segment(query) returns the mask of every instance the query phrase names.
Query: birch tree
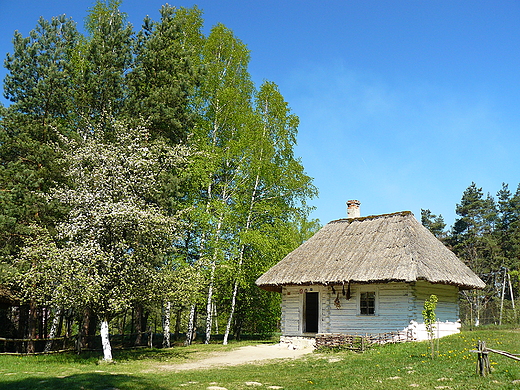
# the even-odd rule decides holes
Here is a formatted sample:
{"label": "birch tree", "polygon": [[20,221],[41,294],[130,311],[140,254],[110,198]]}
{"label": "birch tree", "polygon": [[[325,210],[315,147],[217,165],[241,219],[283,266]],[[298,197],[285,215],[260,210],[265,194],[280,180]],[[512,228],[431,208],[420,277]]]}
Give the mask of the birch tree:
{"label": "birch tree", "polygon": [[198,242],[200,260],[208,263],[208,281],[206,307],[206,343],[210,342],[213,314],[212,307],[215,277],[218,264],[226,259],[228,241],[225,237],[230,237],[231,202],[239,186],[237,173],[243,161],[242,157],[243,153],[241,131],[247,124],[247,117],[251,112],[251,99],[253,88],[247,68],[249,60],[249,52],[244,44],[225,26],[218,24],[212,30],[205,42],[201,54],[206,74],[195,100],[196,106],[200,114],[200,122],[195,130],[194,139],[197,149],[205,152],[205,159],[199,163],[203,164],[201,171],[207,172],[201,197],[198,202],[197,219],[203,234]]}
{"label": "birch tree", "polygon": [[[246,163],[242,165],[240,174],[242,189],[236,199],[237,230],[239,231],[237,255],[233,270],[233,286],[230,311],[224,336],[224,344],[227,344],[235,308],[239,286],[245,282],[247,277],[243,274],[244,262],[247,260],[249,269],[255,268],[253,263],[258,262],[267,250],[260,243],[265,244],[264,237],[268,236],[270,240],[281,243],[284,233],[273,234],[272,226],[280,227],[284,224],[294,220],[298,215],[305,216],[305,200],[317,193],[311,178],[304,173],[302,164],[295,158],[293,149],[296,142],[298,119],[291,111],[276,85],[271,82],[264,82],[255,96],[255,123],[244,131],[247,135]],[[251,284],[258,275],[254,275]]]}

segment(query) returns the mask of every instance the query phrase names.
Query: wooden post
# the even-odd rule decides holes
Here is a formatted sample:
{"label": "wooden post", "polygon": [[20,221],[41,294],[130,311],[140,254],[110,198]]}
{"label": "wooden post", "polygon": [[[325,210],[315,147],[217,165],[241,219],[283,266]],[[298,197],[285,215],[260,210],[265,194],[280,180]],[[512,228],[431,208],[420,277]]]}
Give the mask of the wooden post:
{"label": "wooden post", "polygon": [[482,376],[487,376],[490,372],[489,351],[487,351],[485,341],[481,341],[479,340],[477,348],[478,353],[477,366],[477,373]]}
{"label": "wooden post", "polygon": [[499,319],[499,325],[502,325],[503,311],[504,300],[505,294],[505,286],[506,282],[507,268],[504,268],[504,273],[502,286],[501,301]]}

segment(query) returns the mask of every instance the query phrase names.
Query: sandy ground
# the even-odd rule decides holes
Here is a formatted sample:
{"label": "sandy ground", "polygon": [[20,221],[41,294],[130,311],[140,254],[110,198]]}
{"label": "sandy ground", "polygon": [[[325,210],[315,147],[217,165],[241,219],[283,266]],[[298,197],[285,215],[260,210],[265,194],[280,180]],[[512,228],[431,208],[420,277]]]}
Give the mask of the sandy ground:
{"label": "sandy ground", "polygon": [[290,349],[285,346],[268,344],[268,345],[245,346],[235,350],[224,353],[219,353],[203,359],[192,362],[173,365],[161,365],[160,368],[167,370],[178,371],[185,370],[209,368],[225,366],[232,366],[256,362],[273,359],[295,359],[312,352],[313,348]]}

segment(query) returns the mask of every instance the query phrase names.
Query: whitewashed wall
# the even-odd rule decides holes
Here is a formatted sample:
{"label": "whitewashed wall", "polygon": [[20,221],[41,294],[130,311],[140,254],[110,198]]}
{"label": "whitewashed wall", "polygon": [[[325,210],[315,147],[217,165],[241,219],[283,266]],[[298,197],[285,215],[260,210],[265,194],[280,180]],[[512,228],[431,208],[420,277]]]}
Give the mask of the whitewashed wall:
{"label": "whitewashed wall", "polygon": [[424,308],[424,301],[428,299],[431,294],[435,294],[439,300],[435,311],[438,321],[436,325],[435,333],[435,337],[441,337],[460,332],[459,307],[458,301],[459,291],[458,287],[438,284],[433,284],[423,281],[417,281],[413,291],[415,298],[415,315],[417,324],[415,324],[416,338],[419,340],[426,340],[428,337],[421,312]]}
{"label": "whitewashed wall", "polygon": [[[413,284],[399,283],[369,284],[365,285],[351,284],[351,297],[348,301],[342,294],[342,287],[335,286],[336,294],[333,295],[331,286],[294,286],[284,287],[282,293],[282,312],[281,331],[284,336],[305,336],[304,330],[303,308],[305,291],[319,292],[319,333],[374,334],[380,333],[405,331],[412,329],[417,339],[422,340],[427,338],[422,316],[424,302],[432,293],[439,297],[436,313],[439,319],[438,334],[441,337],[448,334],[457,333],[460,327],[458,320],[458,288],[453,286],[435,285],[421,281]],[[376,291],[376,310],[375,315],[359,315],[359,296],[362,291]],[[340,308],[336,307],[334,302],[339,293]]]}

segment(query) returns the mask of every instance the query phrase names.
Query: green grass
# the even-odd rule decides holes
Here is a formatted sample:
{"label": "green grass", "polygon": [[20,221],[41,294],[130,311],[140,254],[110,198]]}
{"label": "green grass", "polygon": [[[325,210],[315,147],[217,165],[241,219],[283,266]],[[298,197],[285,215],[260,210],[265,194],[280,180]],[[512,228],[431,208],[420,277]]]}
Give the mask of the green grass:
{"label": "green grass", "polygon": [[[98,389],[102,390],[149,389],[179,389],[198,390],[216,386],[232,389],[266,389],[272,386],[298,390],[313,389],[386,389],[520,389],[520,362],[495,354],[490,354],[493,371],[486,379],[475,374],[476,356],[469,350],[474,349],[478,340],[485,340],[490,348],[500,349],[520,354],[520,331],[502,330],[485,330],[465,333],[440,339],[440,355],[433,361],[429,356],[429,343],[411,343],[378,347],[361,354],[351,352],[321,353],[310,354],[300,359],[203,370],[174,372],[164,367],[200,358],[211,352],[227,350],[252,343],[234,343],[227,346],[217,345],[196,345],[189,347],[177,347],[167,350],[148,350],[115,351],[116,364],[104,364],[99,362],[100,353],[78,356],[71,354],[36,356],[0,356],[0,389]],[[257,382],[263,385],[253,386],[245,382]]]}

